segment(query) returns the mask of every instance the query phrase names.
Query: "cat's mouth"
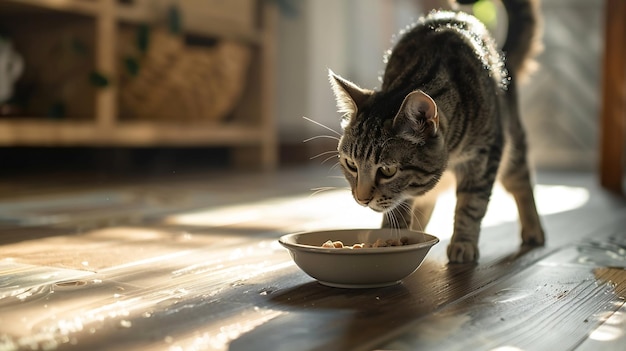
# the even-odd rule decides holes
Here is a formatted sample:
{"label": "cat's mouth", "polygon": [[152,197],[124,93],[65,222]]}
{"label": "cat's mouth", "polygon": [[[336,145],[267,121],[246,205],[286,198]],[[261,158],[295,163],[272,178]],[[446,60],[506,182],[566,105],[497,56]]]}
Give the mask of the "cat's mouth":
{"label": "cat's mouth", "polygon": [[383,203],[377,202],[372,202],[368,204],[368,207],[374,211],[380,213],[384,213],[388,212],[392,210],[396,207],[396,204],[392,202],[381,202]]}

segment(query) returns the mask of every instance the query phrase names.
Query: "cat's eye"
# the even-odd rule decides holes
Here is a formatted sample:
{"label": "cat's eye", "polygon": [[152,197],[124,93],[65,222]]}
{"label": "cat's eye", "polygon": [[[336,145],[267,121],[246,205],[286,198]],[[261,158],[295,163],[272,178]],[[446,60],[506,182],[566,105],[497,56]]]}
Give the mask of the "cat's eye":
{"label": "cat's eye", "polygon": [[379,172],[385,177],[389,178],[395,175],[396,174],[398,169],[397,166],[383,166],[379,168]]}
{"label": "cat's eye", "polygon": [[355,162],[349,159],[345,159],[345,163],[347,168],[351,171],[355,172],[357,171],[357,167]]}

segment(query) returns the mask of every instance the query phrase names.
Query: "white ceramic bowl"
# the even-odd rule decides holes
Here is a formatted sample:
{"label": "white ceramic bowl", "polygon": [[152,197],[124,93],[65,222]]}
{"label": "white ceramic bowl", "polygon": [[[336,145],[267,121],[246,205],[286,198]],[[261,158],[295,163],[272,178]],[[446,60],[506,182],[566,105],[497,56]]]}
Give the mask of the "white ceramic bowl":
{"label": "white ceramic bowl", "polygon": [[[438,243],[439,239],[431,235],[421,232],[407,230],[375,229],[351,229],[296,233],[282,236],[278,242],[288,249],[294,261],[303,271],[323,284],[334,287],[349,288],[370,288],[387,286],[396,284],[417,270],[432,246]],[[373,243],[378,239],[398,239],[404,235],[409,239],[408,245],[387,247],[354,249],[344,248],[323,248],[322,244],[329,240],[336,241],[341,241],[346,245],[352,245],[356,243]]]}

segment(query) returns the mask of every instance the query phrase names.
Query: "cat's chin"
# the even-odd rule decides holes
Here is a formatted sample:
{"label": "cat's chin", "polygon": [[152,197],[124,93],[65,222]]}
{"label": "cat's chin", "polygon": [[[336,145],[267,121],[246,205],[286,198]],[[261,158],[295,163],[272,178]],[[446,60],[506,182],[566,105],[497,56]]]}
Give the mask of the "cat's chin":
{"label": "cat's chin", "polygon": [[382,208],[372,207],[370,206],[369,208],[378,213],[385,213],[391,211],[392,208]]}
{"label": "cat's chin", "polygon": [[397,206],[393,205],[382,205],[370,204],[368,207],[374,211],[378,213],[385,213],[390,212],[394,208]]}

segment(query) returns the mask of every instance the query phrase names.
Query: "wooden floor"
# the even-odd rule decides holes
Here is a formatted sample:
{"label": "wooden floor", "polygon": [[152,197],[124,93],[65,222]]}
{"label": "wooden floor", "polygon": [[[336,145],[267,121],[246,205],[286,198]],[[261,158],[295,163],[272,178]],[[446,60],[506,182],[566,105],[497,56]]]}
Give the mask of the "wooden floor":
{"label": "wooden floor", "polygon": [[[428,255],[423,265],[400,285],[377,289],[353,290],[324,287],[298,269],[276,239],[282,234],[304,230],[377,226],[381,217],[356,205],[339,177],[325,169],[307,168],[268,174],[235,175],[214,173],[191,176],[95,183],[87,177],[44,183],[26,179],[0,182],[0,186],[0,261],[0,350],[501,350],[626,350],[626,202],[600,190],[593,174],[539,173],[536,193],[549,240],[545,247],[531,250],[521,249],[513,202],[497,187],[481,234],[481,261],[475,265],[448,265],[445,254],[452,219],[453,193],[444,193],[428,231],[442,239]],[[311,188],[338,187],[312,195]]]}

